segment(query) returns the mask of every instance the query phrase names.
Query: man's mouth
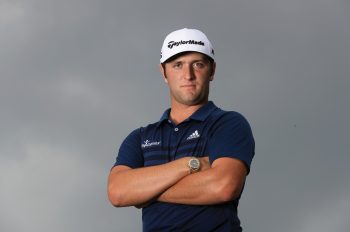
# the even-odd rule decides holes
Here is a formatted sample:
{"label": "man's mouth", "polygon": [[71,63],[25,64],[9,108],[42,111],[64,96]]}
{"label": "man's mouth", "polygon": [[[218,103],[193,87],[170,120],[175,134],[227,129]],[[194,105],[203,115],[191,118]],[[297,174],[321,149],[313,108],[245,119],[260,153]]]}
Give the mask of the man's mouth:
{"label": "man's mouth", "polygon": [[194,88],[197,86],[194,84],[185,84],[187,85],[183,85],[180,87],[187,88]]}

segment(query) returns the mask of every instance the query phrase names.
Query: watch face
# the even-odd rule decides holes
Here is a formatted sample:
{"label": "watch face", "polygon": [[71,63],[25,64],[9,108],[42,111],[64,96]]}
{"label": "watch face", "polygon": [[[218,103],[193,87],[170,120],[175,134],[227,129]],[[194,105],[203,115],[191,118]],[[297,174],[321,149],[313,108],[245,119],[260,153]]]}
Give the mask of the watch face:
{"label": "watch face", "polygon": [[191,168],[196,169],[200,168],[199,167],[199,163],[197,159],[192,159],[190,162],[190,164]]}

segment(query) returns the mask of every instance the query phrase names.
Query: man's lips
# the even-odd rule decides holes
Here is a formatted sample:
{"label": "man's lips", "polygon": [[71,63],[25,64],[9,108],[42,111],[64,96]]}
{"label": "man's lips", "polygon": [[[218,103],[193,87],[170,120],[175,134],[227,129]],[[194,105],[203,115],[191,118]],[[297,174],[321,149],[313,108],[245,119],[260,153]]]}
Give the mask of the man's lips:
{"label": "man's lips", "polygon": [[183,85],[180,87],[185,88],[194,88],[197,86],[194,84],[185,84],[187,85]]}

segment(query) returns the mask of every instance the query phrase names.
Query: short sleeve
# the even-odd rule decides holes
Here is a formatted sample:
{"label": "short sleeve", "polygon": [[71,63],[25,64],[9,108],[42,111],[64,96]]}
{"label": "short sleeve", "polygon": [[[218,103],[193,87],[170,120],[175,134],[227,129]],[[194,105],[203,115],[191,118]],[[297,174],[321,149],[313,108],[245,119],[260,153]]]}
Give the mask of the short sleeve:
{"label": "short sleeve", "polygon": [[133,168],[143,167],[144,165],[143,157],[142,152],[140,141],[141,141],[141,134],[140,129],[136,129],[129,134],[122,143],[119,149],[119,151],[114,166],[120,165],[124,165]]}
{"label": "short sleeve", "polygon": [[250,126],[248,122],[241,114],[234,112],[226,112],[214,125],[212,132],[209,139],[208,144],[209,158],[211,163],[215,160],[222,157],[230,157],[238,159],[242,161],[246,166],[249,173],[251,163],[255,153],[255,144],[252,132]]}

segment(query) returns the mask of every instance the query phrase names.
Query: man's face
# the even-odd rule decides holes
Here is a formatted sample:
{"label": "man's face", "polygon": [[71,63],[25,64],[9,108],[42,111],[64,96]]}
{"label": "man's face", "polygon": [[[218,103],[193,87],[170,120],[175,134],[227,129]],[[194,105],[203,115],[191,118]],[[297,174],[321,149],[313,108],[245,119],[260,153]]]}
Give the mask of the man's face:
{"label": "man's face", "polygon": [[190,52],[184,54],[169,62],[165,63],[165,71],[160,64],[160,68],[163,75],[165,81],[169,86],[171,98],[172,102],[174,102],[189,106],[204,103],[208,100],[209,90],[209,84],[213,79],[214,74],[215,70],[215,63],[211,63],[203,54],[196,52]]}

